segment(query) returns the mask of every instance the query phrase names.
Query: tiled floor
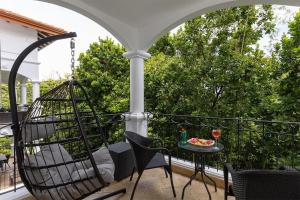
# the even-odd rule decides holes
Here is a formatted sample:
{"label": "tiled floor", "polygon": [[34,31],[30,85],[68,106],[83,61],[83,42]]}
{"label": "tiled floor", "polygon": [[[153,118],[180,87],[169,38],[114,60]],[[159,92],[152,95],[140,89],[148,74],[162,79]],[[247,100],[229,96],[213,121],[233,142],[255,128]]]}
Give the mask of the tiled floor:
{"label": "tiled floor", "polygon": [[[10,187],[13,187],[13,176],[14,172],[13,167],[13,158],[10,158],[9,161],[9,165],[5,164],[2,169],[1,167],[0,170],[0,190],[2,190],[6,189]],[[17,171],[17,177],[16,182],[18,183],[22,182],[21,181]]]}
{"label": "tiled floor", "polygon": [[[145,171],[141,178],[136,190],[134,198],[136,200],[162,200],[181,199],[182,190],[185,184],[188,182],[189,178],[178,174],[174,174],[174,183],[177,196],[175,199],[173,196],[172,190],[169,178],[165,178],[164,171],[161,169],[154,169]],[[110,198],[110,200],[126,200],[130,199],[131,192],[132,192],[135,181],[137,177],[136,173],[133,180],[129,183],[129,178],[122,181],[114,184],[107,188],[103,190],[98,194],[89,197],[87,200],[91,200],[92,199],[121,188],[126,186],[127,192],[125,195],[120,195]],[[202,182],[197,180],[192,182],[192,185],[186,188],[184,200],[208,200],[209,198],[204,186]],[[218,192],[214,192],[214,186],[208,185],[213,200],[224,200],[224,190],[218,188]],[[233,200],[235,198],[229,198],[229,200]]]}
{"label": "tiled floor", "polygon": [[[144,172],[137,187],[136,192],[134,198],[136,200],[164,200],[181,199],[182,190],[185,184],[188,182],[189,178],[178,174],[174,174],[174,183],[177,196],[175,199],[173,196],[170,181],[170,179],[165,177],[163,169],[152,169]],[[115,183],[104,189],[100,192],[92,195],[84,200],[91,200],[124,187],[128,190],[126,194],[122,194],[109,198],[109,200],[129,200],[137,175],[136,173],[133,179],[130,183],[129,178],[120,181]],[[192,185],[186,188],[184,200],[209,200],[208,195],[202,182],[197,180],[192,182]],[[224,200],[224,190],[218,188],[218,192],[214,192],[214,186],[208,185],[213,200]],[[233,200],[232,196],[229,200]],[[33,200],[31,198],[25,200]]]}

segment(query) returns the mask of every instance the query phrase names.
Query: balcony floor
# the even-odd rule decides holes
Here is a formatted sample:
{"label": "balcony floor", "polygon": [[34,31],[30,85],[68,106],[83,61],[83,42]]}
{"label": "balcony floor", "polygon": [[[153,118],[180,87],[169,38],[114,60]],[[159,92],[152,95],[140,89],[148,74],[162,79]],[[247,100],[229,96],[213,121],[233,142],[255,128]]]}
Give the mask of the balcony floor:
{"label": "balcony floor", "polygon": [[[137,187],[136,192],[134,198],[136,200],[162,200],[181,199],[182,190],[185,184],[188,182],[189,178],[179,174],[173,174],[175,188],[177,195],[176,199],[173,196],[169,178],[165,178],[165,175],[163,169],[152,169],[144,172]],[[135,174],[133,179],[130,183],[128,178],[123,180],[119,182],[114,183],[100,192],[92,195],[84,200],[91,200],[98,197],[121,188],[126,187],[128,193],[122,194],[109,198],[109,200],[126,200],[130,199],[130,195],[133,189],[134,183],[137,178],[137,174]],[[191,186],[188,186],[185,192],[184,200],[190,200],[209,199],[203,183],[197,180],[194,180]],[[219,188],[217,192],[214,192],[214,186],[208,185],[213,200],[224,200],[224,190]],[[26,200],[32,200],[35,198],[26,198]],[[236,198],[230,197],[229,200],[233,200]]]}

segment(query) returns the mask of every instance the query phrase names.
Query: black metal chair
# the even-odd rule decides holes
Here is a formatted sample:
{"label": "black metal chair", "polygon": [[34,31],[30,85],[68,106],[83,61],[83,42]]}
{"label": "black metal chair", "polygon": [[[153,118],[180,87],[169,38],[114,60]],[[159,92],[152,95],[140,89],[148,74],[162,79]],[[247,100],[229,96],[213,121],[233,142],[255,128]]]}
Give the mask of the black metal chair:
{"label": "black metal chair", "polygon": [[[154,139],[147,138],[133,132],[127,131],[126,130],[125,135],[126,139],[128,140],[132,148],[133,155],[135,163],[135,168],[138,174],[138,177],[135,183],[130,199],[132,200],[134,196],[137,185],[144,171],[144,170],[156,168],[161,167],[163,167],[165,171],[169,173],[170,177],[171,184],[174,197],[176,197],[176,194],[173,182],[171,163],[171,155],[169,150],[165,148],[160,147],[158,148],[152,148],[151,145],[156,142]],[[165,161],[164,154],[168,155],[168,163]]]}
{"label": "black metal chair", "polygon": [[[238,171],[234,170],[231,164],[225,164],[224,167],[225,196],[225,200],[227,200],[228,196],[235,196],[237,200],[300,200],[300,172],[294,169],[285,167],[280,170],[244,170]],[[230,173],[232,178],[232,185],[228,186],[228,173]]]}

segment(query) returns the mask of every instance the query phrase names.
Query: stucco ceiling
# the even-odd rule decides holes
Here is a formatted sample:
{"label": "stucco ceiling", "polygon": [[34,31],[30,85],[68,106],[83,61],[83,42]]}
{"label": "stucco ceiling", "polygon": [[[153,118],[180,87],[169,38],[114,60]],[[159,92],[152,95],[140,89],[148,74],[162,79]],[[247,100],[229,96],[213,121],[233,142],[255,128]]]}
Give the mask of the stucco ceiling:
{"label": "stucco ceiling", "polygon": [[187,20],[208,12],[227,7],[243,5],[269,3],[285,5],[289,5],[300,6],[300,0],[39,0],[58,5],[71,9],[88,17],[98,23],[109,31],[129,50],[147,50],[152,43],[162,35]]}

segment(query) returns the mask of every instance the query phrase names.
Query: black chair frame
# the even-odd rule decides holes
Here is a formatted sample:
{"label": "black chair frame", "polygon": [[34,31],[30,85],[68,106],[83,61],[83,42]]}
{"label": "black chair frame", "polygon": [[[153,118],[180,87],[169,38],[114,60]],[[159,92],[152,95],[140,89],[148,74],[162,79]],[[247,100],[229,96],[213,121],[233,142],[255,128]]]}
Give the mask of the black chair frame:
{"label": "black chair frame", "polygon": [[[54,199],[66,199],[58,188],[65,188],[65,192],[71,199],[82,199],[96,192],[109,185],[103,178],[100,173],[93,155],[102,145],[107,145],[106,139],[101,126],[94,109],[83,87],[74,79],[63,83],[34,101],[25,115],[24,119],[18,119],[15,84],[18,70],[23,61],[34,49],[61,39],[76,37],[76,33],[72,32],[59,35],[50,36],[37,41],[30,45],[19,55],[14,63],[9,76],[9,93],[14,139],[15,151],[17,159],[17,164],[20,176],[25,186],[32,195],[41,194],[41,195],[48,194],[47,198]],[[57,169],[59,182],[54,181],[51,173],[46,181],[42,175],[38,181],[35,175],[37,171],[41,174],[49,169]],[[47,164],[51,161],[45,159],[43,152],[39,154],[41,160],[38,164],[37,157],[38,153],[33,149],[41,149],[48,146],[52,155],[52,164]],[[52,148],[54,144],[59,148],[61,161],[59,163],[53,155]],[[126,189],[124,188],[119,190],[95,199],[104,199],[121,193],[125,193]],[[63,147],[69,150],[69,161],[62,153]],[[29,156],[36,159],[37,167],[30,164]],[[63,168],[68,179],[62,179],[62,172],[58,170]],[[77,179],[73,180],[71,173],[78,173]],[[80,176],[78,167],[81,163],[82,168]],[[74,166],[74,171],[70,172],[70,165]],[[95,146],[97,138],[100,142],[98,146]],[[89,163],[90,167],[88,169],[84,162]],[[50,181],[52,180],[52,184],[45,184]],[[16,169],[13,176],[16,177]],[[47,120],[50,116],[52,120]],[[90,174],[86,174],[89,169]],[[75,148],[76,152],[71,150]],[[82,184],[79,188],[80,182]]]}
{"label": "black chair frame", "polygon": [[[172,168],[171,157],[171,153],[168,149],[161,147],[151,147],[157,142],[159,142],[162,146],[162,142],[160,140],[156,139],[147,138],[130,131],[126,131],[125,134],[126,139],[128,140],[132,148],[134,160],[135,162],[135,169],[138,173],[138,177],[135,183],[130,199],[132,200],[134,196],[138,183],[144,171],[144,170],[151,169],[159,167],[163,167],[165,172],[167,178],[167,173],[169,173],[171,185],[174,197],[176,197],[176,194],[173,181]],[[162,153],[163,158],[161,159],[156,159],[158,160],[152,159],[156,156],[161,156]],[[166,163],[164,159],[164,155],[168,155],[168,163]],[[132,174],[130,180],[132,179],[133,173]]]}

